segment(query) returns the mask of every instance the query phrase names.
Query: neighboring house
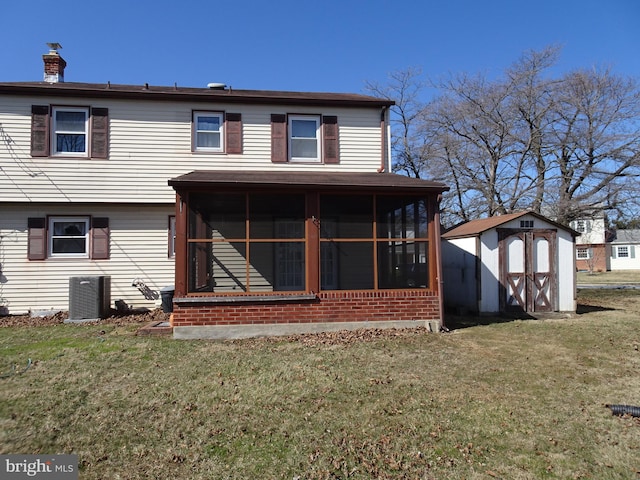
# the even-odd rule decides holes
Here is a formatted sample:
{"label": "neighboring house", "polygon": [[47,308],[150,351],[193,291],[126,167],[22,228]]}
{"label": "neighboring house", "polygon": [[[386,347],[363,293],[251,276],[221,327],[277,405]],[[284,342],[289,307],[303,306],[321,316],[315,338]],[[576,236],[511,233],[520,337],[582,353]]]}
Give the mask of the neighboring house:
{"label": "neighboring house", "polygon": [[640,229],[629,229],[627,230],[617,230],[614,237],[610,243],[611,256],[610,261],[610,270],[640,270]]}
{"label": "neighboring house", "polygon": [[572,221],[569,226],[574,230],[580,234],[576,239],[576,268],[580,271],[605,271],[610,270],[608,241],[609,237],[609,232],[606,224],[606,220],[603,214],[597,214],[592,216]]}
{"label": "neighboring house", "polygon": [[535,314],[543,312],[576,312],[576,299],[574,241],[577,232],[532,212],[520,212],[466,222],[444,233],[442,248],[445,305],[458,311],[469,311],[484,314],[519,313]]}
{"label": "neighboring house", "polygon": [[131,307],[158,307],[160,289],[175,285],[173,323],[175,336],[242,336],[365,326],[405,326],[441,323],[438,197],[447,188],[444,184],[389,174],[389,100],[354,94],[314,93],[238,90],[211,83],[208,88],[163,87],[63,82],[66,63],[55,49],[45,55],[45,82],[0,83],[0,306],[9,314],[69,307],[71,280],[91,275],[108,279],[110,304],[119,299]]}

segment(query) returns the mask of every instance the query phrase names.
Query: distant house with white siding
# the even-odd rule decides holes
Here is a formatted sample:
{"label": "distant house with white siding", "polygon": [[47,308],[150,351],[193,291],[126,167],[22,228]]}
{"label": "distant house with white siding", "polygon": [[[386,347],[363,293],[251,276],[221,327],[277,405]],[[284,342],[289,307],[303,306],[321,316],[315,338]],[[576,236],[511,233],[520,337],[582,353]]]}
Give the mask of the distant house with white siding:
{"label": "distant house with white siding", "polygon": [[614,237],[610,243],[610,249],[611,253],[610,264],[611,270],[640,270],[640,229],[629,229],[625,230],[617,230]]}
{"label": "distant house with white siding", "polygon": [[0,313],[16,314],[28,311],[69,308],[71,277],[109,277],[111,304],[118,299],[132,307],[157,307],[161,288],[173,286],[173,323],[175,336],[237,336],[365,326],[409,326],[441,321],[438,197],[447,187],[443,184],[391,174],[388,111],[393,101],[355,94],[235,90],[216,83],[203,88],[78,83],[64,82],[65,62],[55,48],[44,56],[44,82],[0,82]]}

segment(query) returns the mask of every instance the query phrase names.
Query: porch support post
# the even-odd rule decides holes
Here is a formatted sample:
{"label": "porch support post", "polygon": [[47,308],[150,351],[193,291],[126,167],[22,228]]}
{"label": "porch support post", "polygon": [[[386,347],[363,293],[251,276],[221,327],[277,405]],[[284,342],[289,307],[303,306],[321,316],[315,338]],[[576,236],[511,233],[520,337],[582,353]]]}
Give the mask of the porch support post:
{"label": "porch support post", "polygon": [[306,203],[305,218],[306,216],[306,259],[306,291],[315,292],[320,292],[320,275],[319,271],[320,259],[320,228],[319,209],[319,196],[317,191],[307,193],[305,197]]}
{"label": "porch support post", "polygon": [[180,192],[176,192],[176,210],[175,215],[176,219],[175,226],[176,231],[174,267],[175,271],[175,287],[174,297],[180,297],[185,296],[187,292],[187,205],[185,196]]}

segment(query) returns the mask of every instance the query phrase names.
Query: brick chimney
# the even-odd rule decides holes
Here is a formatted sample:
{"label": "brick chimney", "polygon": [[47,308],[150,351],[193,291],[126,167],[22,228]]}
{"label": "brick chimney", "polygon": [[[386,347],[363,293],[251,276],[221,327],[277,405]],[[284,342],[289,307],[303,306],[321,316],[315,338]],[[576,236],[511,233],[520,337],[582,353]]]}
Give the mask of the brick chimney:
{"label": "brick chimney", "polygon": [[44,81],[50,83],[64,82],[64,70],[66,66],[66,62],[59,54],[57,50],[63,47],[58,43],[48,43],[50,50],[48,54],[43,55],[44,67]]}

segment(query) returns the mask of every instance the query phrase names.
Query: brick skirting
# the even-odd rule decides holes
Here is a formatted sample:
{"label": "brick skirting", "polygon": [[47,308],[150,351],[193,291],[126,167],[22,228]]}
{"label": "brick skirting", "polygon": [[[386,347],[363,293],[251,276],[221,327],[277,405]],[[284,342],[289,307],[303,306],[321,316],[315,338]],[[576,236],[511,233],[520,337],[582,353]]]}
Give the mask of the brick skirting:
{"label": "brick skirting", "polygon": [[244,325],[336,323],[343,322],[365,322],[440,321],[439,297],[436,292],[429,290],[381,290],[361,292],[325,292],[314,295],[264,295],[213,297],[196,297],[174,298],[172,327],[195,326],[237,326]]}

